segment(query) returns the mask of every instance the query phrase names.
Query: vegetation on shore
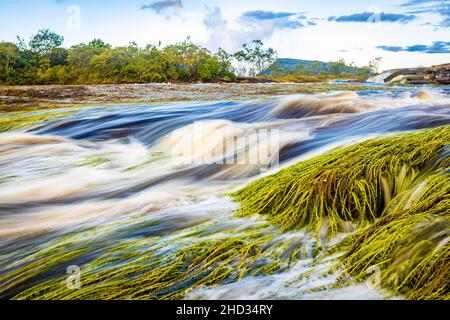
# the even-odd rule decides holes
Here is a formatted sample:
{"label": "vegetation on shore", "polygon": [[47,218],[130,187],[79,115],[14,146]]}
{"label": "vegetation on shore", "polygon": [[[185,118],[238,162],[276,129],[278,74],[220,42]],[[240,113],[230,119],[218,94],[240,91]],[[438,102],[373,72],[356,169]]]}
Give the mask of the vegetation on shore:
{"label": "vegetation on shore", "polygon": [[[37,31],[28,42],[18,37],[18,43],[0,42],[0,85],[19,85],[78,84],[156,83],[169,82],[191,83],[196,82],[233,82],[238,80],[236,76],[267,76],[278,81],[286,81],[284,77],[288,77],[309,81],[331,77],[366,76],[375,70],[374,67],[357,68],[353,66],[348,66],[340,60],[328,63],[327,67],[316,72],[312,69],[298,68],[291,70],[283,70],[277,67],[277,52],[271,48],[265,49],[262,40],[256,40],[244,44],[237,52],[229,53],[220,48],[215,54],[205,48],[192,42],[189,38],[182,42],[163,47],[159,44],[151,44],[141,47],[132,42],[125,46],[113,47],[100,39],[95,39],[86,44],[80,44],[67,48],[61,47],[65,38],[47,29]],[[352,70],[358,70],[355,74]]]}
{"label": "vegetation on shore", "polygon": [[[0,279],[0,295],[17,299],[181,299],[197,288],[229,283],[249,276],[268,275],[287,270],[302,257],[317,257],[315,263],[340,251],[336,264],[330,271],[343,274],[336,286],[344,286],[352,282],[365,280],[371,267],[380,268],[381,286],[396,294],[411,299],[449,299],[450,267],[448,234],[450,226],[450,178],[449,174],[450,156],[448,146],[450,142],[450,125],[437,128],[373,139],[305,161],[249,185],[232,194],[241,204],[237,219],[260,214],[279,227],[258,218],[253,225],[239,230],[224,230],[218,233],[210,232],[211,225],[207,222],[181,232],[166,244],[157,236],[133,239],[110,245],[107,251],[98,251],[108,232],[121,232],[107,225],[96,229],[55,239],[46,247],[37,248],[34,254],[25,256],[15,264],[17,268],[5,267]],[[49,276],[59,264],[84,261],[80,288],[74,290],[67,286],[67,275]],[[304,242],[283,237],[286,231],[307,228],[316,239],[315,246],[306,250]],[[327,240],[341,232],[351,232],[348,236],[327,250]],[[88,252],[96,252],[98,256],[92,256]]]}
{"label": "vegetation on shore", "polygon": [[211,81],[221,79],[234,80],[235,76],[232,71],[228,55],[221,51],[213,54],[189,40],[162,48],[158,45],[148,45],[143,48],[134,43],[121,47],[115,48],[99,39],[95,39],[87,44],[79,44],[68,49],[61,47],[64,38],[59,35],[48,30],[40,30],[27,44],[21,39],[18,44],[4,42],[0,44],[0,83],[12,85],[35,84],[85,84],[108,83],[135,83],[181,81],[189,82],[194,81]]}

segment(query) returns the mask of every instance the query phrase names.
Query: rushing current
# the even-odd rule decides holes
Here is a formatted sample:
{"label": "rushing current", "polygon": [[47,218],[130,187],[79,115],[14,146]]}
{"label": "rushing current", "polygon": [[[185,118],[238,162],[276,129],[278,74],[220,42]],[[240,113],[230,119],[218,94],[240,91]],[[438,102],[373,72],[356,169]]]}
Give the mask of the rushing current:
{"label": "rushing current", "polygon": [[[398,87],[388,90],[375,89],[357,92],[341,92],[291,96],[251,101],[179,102],[131,106],[107,105],[81,108],[62,119],[14,132],[0,134],[0,256],[4,270],[15,269],[20,258],[30,255],[59,237],[108,225],[100,238],[80,240],[80,246],[95,240],[95,249],[73,263],[82,264],[100,255],[110,247],[124,241],[146,237],[159,237],[159,241],[170,246],[174,238],[200,226],[208,233],[190,237],[214,237],[231,230],[237,233],[254,224],[261,223],[262,217],[238,218],[233,215],[237,205],[224,195],[254,180],[290,165],[325,152],[337,146],[352,144],[379,135],[439,126],[450,123],[450,89],[443,87]],[[240,281],[211,288],[201,288],[190,293],[188,298],[219,299],[352,299],[383,298],[385,292],[362,285],[322,292],[312,292],[308,289],[332,282],[333,278],[310,277],[306,280],[295,280],[298,274],[308,269],[309,258],[305,258],[286,272],[269,276],[247,277]],[[277,139],[258,143],[246,138],[229,148],[229,137],[245,137],[248,131],[270,133]],[[65,271],[66,265],[49,271],[39,279],[31,279],[29,285]],[[285,232],[284,237],[308,238],[304,231]],[[249,155],[266,154],[265,161],[248,161]],[[211,154],[215,155],[212,162],[204,159]],[[315,273],[327,267],[325,262]],[[12,290],[5,297],[14,295]]]}

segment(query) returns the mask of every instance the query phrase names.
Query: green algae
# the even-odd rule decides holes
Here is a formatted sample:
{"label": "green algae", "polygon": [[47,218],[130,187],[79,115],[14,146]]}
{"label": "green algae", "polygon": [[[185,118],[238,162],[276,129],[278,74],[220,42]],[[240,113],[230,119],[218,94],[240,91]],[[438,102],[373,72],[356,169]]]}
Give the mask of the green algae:
{"label": "green algae", "polygon": [[330,237],[346,230],[346,222],[358,223],[360,229],[323,254],[322,258],[339,251],[345,253],[329,272],[343,272],[338,286],[346,285],[350,282],[366,280],[369,276],[368,271],[375,267],[380,269],[380,284],[394,295],[402,295],[408,299],[450,299],[450,183],[448,146],[450,142],[450,126],[375,139],[297,164],[274,175],[258,181],[233,194],[242,205],[240,211],[242,215],[262,214],[285,229],[306,227],[317,235],[326,227]]}
{"label": "green algae", "polygon": [[342,244],[341,248],[346,252],[338,266],[342,267],[345,273],[354,276],[354,280],[361,281],[367,278],[367,270],[375,266],[379,268],[381,285],[396,295],[403,295],[409,299],[450,299],[450,175],[440,173],[427,178],[425,184],[420,183],[410,190],[397,205],[395,209],[372,225],[351,235],[347,241]]}
{"label": "green algae", "polygon": [[[269,275],[285,271],[301,259],[316,257],[314,264],[338,252],[334,266],[329,272],[338,272],[342,274],[336,287],[367,280],[370,268],[380,267],[382,287],[390,290],[393,295],[402,295],[409,299],[449,299],[450,245],[448,241],[450,226],[450,186],[448,145],[450,141],[450,126],[438,128],[374,139],[311,159],[256,182],[232,194],[242,205],[237,215],[245,217],[258,214],[263,215],[256,225],[240,231],[212,226],[210,221],[181,231],[165,242],[158,236],[116,242],[82,264],[81,285],[79,289],[67,288],[66,273],[44,278],[45,273],[61,264],[65,266],[102,247],[102,239],[108,239],[107,232],[111,227],[120,227],[121,223],[56,239],[49,246],[41,248],[11,265],[3,264],[4,273],[0,276],[0,295],[20,299],[182,299],[193,290],[204,286],[211,287],[237,281],[249,276]],[[306,249],[306,242],[284,237],[287,230],[307,228],[317,239],[312,248]],[[358,230],[327,251],[326,239],[353,229],[350,225],[356,226]],[[264,217],[277,227],[265,222]],[[312,288],[312,292],[325,288]]]}
{"label": "green algae", "polygon": [[[42,245],[38,245],[34,252],[21,255],[20,250],[3,256],[0,266],[4,271],[0,276],[0,297],[11,299],[179,299],[196,288],[204,286],[212,286],[235,281],[251,275],[271,274],[285,270],[299,258],[298,251],[301,244],[293,240],[283,241],[276,241],[277,236],[282,236],[281,231],[263,220],[257,220],[238,230],[231,228],[227,222],[201,221],[198,225],[188,227],[172,234],[168,239],[158,234],[128,238],[131,234],[155,223],[148,220],[149,216],[137,216],[131,221],[120,221],[85,231],[75,231],[70,235],[58,237]],[[70,275],[65,272],[69,265],[79,265],[81,269],[81,288],[75,289],[67,287],[67,280]],[[224,224],[215,227],[216,232],[208,233],[216,224]]]}
{"label": "green algae", "polygon": [[75,111],[65,110],[53,110],[55,111],[37,112],[31,112],[27,111],[19,112],[14,112],[0,113],[0,133],[3,132],[15,131],[38,124],[46,121],[50,121],[60,119],[69,115]]}

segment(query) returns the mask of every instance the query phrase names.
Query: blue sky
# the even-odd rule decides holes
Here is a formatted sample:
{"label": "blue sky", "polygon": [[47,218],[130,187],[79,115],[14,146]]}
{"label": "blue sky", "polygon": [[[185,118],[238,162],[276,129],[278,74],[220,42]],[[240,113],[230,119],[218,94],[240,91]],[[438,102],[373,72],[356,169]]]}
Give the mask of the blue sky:
{"label": "blue sky", "polygon": [[188,37],[212,50],[222,47],[231,51],[238,49],[245,42],[259,38],[278,51],[280,57],[287,57],[328,61],[343,58],[348,62],[364,65],[374,56],[383,56],[383,69],[423,65],[429,65],[450,62],[450,0],[415,0],[379,1],[351,0],[347,1],[325,0],[207,0],[203,1],[183,0],[111,0],[107,1],[93,0],[0,0],[0,40],[15,41],[17,35],[27,39],[40,28],[49,28],[65,36],[65,46],[69,46],[96,38],[100,38],[114,45],[123,45],[133,41],[141,45],[162,41],[162,45],[182,40]]}

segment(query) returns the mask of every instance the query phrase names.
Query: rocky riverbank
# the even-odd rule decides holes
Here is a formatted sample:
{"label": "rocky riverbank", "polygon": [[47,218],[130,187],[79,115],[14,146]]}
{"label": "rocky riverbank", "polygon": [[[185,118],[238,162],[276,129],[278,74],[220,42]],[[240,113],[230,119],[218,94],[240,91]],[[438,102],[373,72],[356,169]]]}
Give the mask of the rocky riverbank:
{"label": "rocky riverbank", "polygon": [[447,64],[445,64],[428,67],[411,68],[395,69],[387,71],[380,75],[372,78],[367,81],[372,82],[396,83],[417,84],[450,85],[450,63]]}
{"label": "rocky riverbank", "polygon": [[269,98],[270,97],[297,94],[311,94],[320,92],[365,90],[368,86],[363,83],[336,83],[323,82],[319,83],[233,83],[199,84],[173,84],[169,83],[133,84],[78,85],[16,86],[0,86],[0,112],[23,111],[33,111],[37,109],[44,109],[85,105],[112,103],[145,103],[200,100],[200,101],[219,100],[233,100]]}

